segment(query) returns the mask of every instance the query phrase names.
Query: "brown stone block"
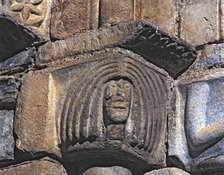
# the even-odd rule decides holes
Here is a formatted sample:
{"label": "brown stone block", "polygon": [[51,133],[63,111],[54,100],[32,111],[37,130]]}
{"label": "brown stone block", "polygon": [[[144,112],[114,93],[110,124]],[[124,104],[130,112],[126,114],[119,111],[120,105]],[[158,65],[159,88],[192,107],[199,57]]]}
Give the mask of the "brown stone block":
{"label": "brown stone block", "polygon": [[176,21],[178,16],[176,8],[172,0],[142,0],[141,5],[141,10],[139,18],[140,18],[147,21],[148,22],[153,23],[153,24],[158,26],[166,32],[170,34],[175,35],[177,34],[177,25]]}
{"label": "brown stone block", "polygon": [[220,0],[220,19],[221,23],[220,26],[221,37],[223,40],[224,36],[224,0]]}
{"label": "brown stone block", "polygon": [[212,0],[214,1],[207,0],[203,0],[205,1],[198,1],[197,3],[184,5],[180,10],[181,21],[180,26],[180,37],[193,45],[200,45],[217,40],[218,38],[219,40],[219,7],[218,0]]}
{"label": "brown stone block", "polygon": [[56,1],[55,5],[53,8],[52,12],[51,29],[51,34],[53,38],[55,38],[62,39],[71,35],[91,29],[97,29],[98,27],[99,5],[99,1],[97,0],[89,1],[91,0],[72,0],[70,1]]}
{"label": "brown stone block", "polygon": [[7,11],[3,13],[6,13],[7,17],[11,19],[21,25],[30,30],[36,35],[40,38],[43,39],[48,40],[49,38],[50,16],[51,18],[51,5],[52,1],[50,0],[42,0],[24,1],[10,0],[12,1],[7,1],[3,6],[6,10]]}
{"label": "brown stone block", "polygon": [[117,0],[112,0],[114,1],[106,0],[102,0],[100,6],[100,19],[101,25],[108,23],[111,24],[115,24],[119,22],[124,21],[133,20],[134,18],[134,1],[130,0],[121,0],[123,1]]}
{"label": "brown stone block", "polygon": [[25,162],[21,164],[11,166],[0,170],[0,175],[67,175],[67,173],[63,166],[56,161],[53,160],[49,158],[45,158],[40,160],[35,161]]}
{"label": "brown stone block", "polygon": [[53,85],[52,79],[50,75],[48,74],[29,72],[23,79],[23,83],[21,88],[21,92],[19,96],[18,103],[18,108],[16,113],[15,130],[18,137],[16,145],[19,149],[27,151],[36,152],[44,151],[55,154],[59,156],[59,150],[57,149],[58,143],[56,128],[56,124],[55,117],[52,115],[55,109],[54,103],[53,98],[54,100],[55,88]]}

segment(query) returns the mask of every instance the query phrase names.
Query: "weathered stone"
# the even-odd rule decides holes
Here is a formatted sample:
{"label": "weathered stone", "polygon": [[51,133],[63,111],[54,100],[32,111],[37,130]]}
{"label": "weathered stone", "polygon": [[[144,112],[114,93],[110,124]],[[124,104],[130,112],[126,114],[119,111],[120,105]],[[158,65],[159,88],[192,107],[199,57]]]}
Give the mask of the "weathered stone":
{"label": "weathered stone", "polygon": [[184,40],[194,45],[202,45],[206,43],[214,41],[219,39],[219,21],[220,23],[219,16],[219,1],[217,0],[209,1],[211,0],[204,0],[202,1],[194,1],[198,3],[196,3],[190,4],[182,7],[180,11],[181,22],[180,23],[180,37]]}
{"label": "weathered stone", "polygon": [[37,60],[37,64],[41,64],[50,62],[67,57],[70,57],[79,54],[87,52],[99,50],[104,48],[105,47],[110,46],[116,44],[129,37],[132,33],[139,25],[138,23],[134,23],[123,24],[109,28],[96,31],[91,31],[81,34],[77,34],[74,36],[64,40],[58,41],[51,43],[50,42],[40,47],[38,51]]}
{"label": "weathered stone", "polygon": [[2,76],[4,77],[0,77],[0,107],[1,111],[3,109],[13,110],[15,109],[16,101],[18,93],[18,90],[19,84],[15,79],[14,77],[10,76]]}
{"label": "weathered stone", "polygon": [[3,110],[5,111],[0,111],[0,160],[14,159],[14,150],[15,142],[13,136],[13,125],[14,115],[14,111],[9,111]]}
{"label": "weathered stone", "polygon": [[146,21],[158,26],[166,32],[174,36],[175,35],[177,35],[178,23],[176,22],[178,17],[178,13],[173,0],[149,0],[142,0],[140,5],[141,7],[141,17],[139,18],[146,20]]}
{"label": "weathered stone", "polygon": [[132,175],[132,173],[127,169],[122,167],[116,166],[112,166],[114,167],[94,167],[89,169],[85,171],[82,175]]}
{"label": "weathered stone", "polygon": [[13,56],[2,62],[0,62],[0,68],[1,74],[4,74],[8,72],[12,73],[14,72],[23,71],[25,67],[29,64],[33,63],[34,61],[35,50],[36,49],[32,48],[28,50],[26,50],[24,51],[14,56]]}
{"label": "weathered stone", "polygon": [[77,0],[63,1],[57,0],[52,8],[51,32],[51,34],[52,38],[62,39],[74,34],[77,33],[92,29],[96,29],[98,28],[99,6],[99,0],[90,1],[88,0]]}
{"label": "weathered stone", "polygon": [[[217,57],[213,57],[216,49],[217,53],[221,51],[216,47],[211,54],[211,46],[202,54],[202,58],[208,56],[208,59],[200,60],[192,70],[190,70],[181,76],[179,80],[175,83],[172,107],[172,111],[169,118],[169,152],[170,160],[176,165],[184,167],[189,171],[198,172],[203,172],[213,174],[217,171],[223,170],[224,161],[223,137],[224,133],[223,129],[223,100],[224,76],[222,69],[205,69],[199,70],[208,63],[213,64],[212,58],[217,59]],[[207,62],[210,58],[211,62]],[[195,68],[199,67],[199,69]]]}
{"label": "weathered stone", "polygon": [[41,39],[49,39],[49,34],[51,6],[52,1],[50,0],[36,0],[32,1],[28,0],[20,1],[14,0],[10,0],[12,1],[6,1],[3,6],[3,12],[2,12],[4,16],[7,16],[7,18],[10,18],[26,28],[30,30]]}
{"label": "weathered stone", "polygon": [[224,0],[220,0],[220,17],[221,21],[220,28],[221,35],[221,39],[224,39]]}
{"label": "weathered stone", "polygon": [[141,28],[136,32],[137,34],[131,37],[126,41],[119,46],[127,48],[139,54],[149,61],[158,66],[166,70],[171,76],[176,77],[178,76],[190,66],[196,58],[196,53],[194,49],[188,44],[176,38],[171,37],[154,26],[149,25],[143,23]]}
{"label": "weathered stone", "polygon": [[56,123],[54,113],[55,108],[53,99],[55,95],[55,89],[52,77],[48,74],[30,72],[23,77],[21,91],[19,95],[18,102],[18,108],[16,112],[15,131],[18,137],[16,144],[17,148],[22,150],[34,152],[39,152],[44,151],[50,153],[56,154],[56,155],[60,156],[59,150],[57,148],[58,144],[58,140],[56,128]]}
{"label": "weathered stone", "polygon": [[98,31],[93,31],[82,34],[78,34],[73,37],[69,38],[65,40],[57,41],[53,43],[48,43],[41,47],[38,51],[37,60],[37,64],[43,64],[47,63],[64,58],[71,57],[75,55],[87,52],[96,51],[114,45],[118,45],[129,49],[139,54],[158,66],[163,68],[167,71],[173,76],[176,77],[190,66],[194,60],[196,56],[196,52],[187,44],[175,38],[170,37],[166,34],[154,26],[149,25],[142,22],[131,22],[129,23],[119,24],[106,29],[105,28]]}
{"label": "weathered stone", "polygon": [[45,158],[35,161],[25,162],[21,164],[11,166],[0,170],[0,175],[39,175],[67,175],[67,173],[63,166],[57,162],[49,158]]}
{"label": "weathered stone", "polygon": [[133,20],[134,18],[134,2],[131,0],[122,0],[124,1],[116,0],[111,1],[109,0],[103,0],[101,1],[100,2],[100,19],[101,25],[103,25],[107,23],[113,25],[122,21],[124,22],[125,21]]}
{"label": "weathered stone", "polygon": [[37,38],[30,33],[28,32],[22,27],[10,21],[5,18],[1,17],[1,14],[0,17],[0,61],[1,62],[14,55],[20,52],[30,46],[36,41],[37,41]]}
{"label": "weathered stone", "polygon": [[162,169],[156,170],[143,174],[146,175],[190,175],[190,174],[180,169],[176,168],[166,168]]}
{"label": "weathered stone", "polygon": [[153,167],[157,167],[164,166],[166,154],[165,142],[166,108],[168,97],[168,91],[167,87],[171,80],[165,71],[156,67],[137,55],[129,51],[121,49],[107,49],[107,50],[93,53],[80,58],[84,63],[86,58],[89,63],[61,68],[50,68],[49,70],[37,72],[30,72],[24,78],[19,101],[19,108],[16,123],[16,132],[18,136],[18,148],[32,152],[44,151],[56,154],[57,146],[60,146],[63,156],[66,161],[73,161],[86,167],[93,166],[96,161],[103,158],[100,166],[105,166],[104,163],[118,163],[119,165],[126,163],[130,166],[130,170],[143,172],[147,170],[148,166]]}
{"label": "weathered stone", "polygon": [[192,68],[197,70],[199,69],[201,70],[206,69],[210,69],[216,67],[222,67],[223,64],[224,66],[224,44],[212,44],[207,46],[201,51],[199,59],[193,64]]}

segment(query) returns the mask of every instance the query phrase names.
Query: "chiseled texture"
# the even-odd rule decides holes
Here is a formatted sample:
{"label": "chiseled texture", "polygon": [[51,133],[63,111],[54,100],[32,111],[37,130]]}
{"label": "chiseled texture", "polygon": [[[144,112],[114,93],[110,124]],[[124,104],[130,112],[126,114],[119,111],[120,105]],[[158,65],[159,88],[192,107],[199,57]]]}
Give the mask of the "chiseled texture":
{"label": "chiseled texture", "polygon": [[146,175],[190,175],[190,174],[180,169],[176,168],[166,168],[162,169],[156,170],[143,174]]}
{"label": "chiseled texture", "polygon": [[3,110],[4,111],[0,111],[0,160],[13,159],[14,157],[14,150],[15,142],[13,136],[13,126],[14,116],[14,112],[12,109],[11,111]]}
{"label": "chiseled texture", "polygon": [[116,166],[112,166],[114,167],[94,167],[89,169],[85,171],[82,175],[132,175],[132,173],[127,169],[122,167]]}
{"label": "chiseled texture", "polygon": [[0,175],[67,175],[67,173],[63,166],[59,163],[58,162],[48,158],[43,158],[43,159],[26,162],[16,165],[11,166],[0,170]]}

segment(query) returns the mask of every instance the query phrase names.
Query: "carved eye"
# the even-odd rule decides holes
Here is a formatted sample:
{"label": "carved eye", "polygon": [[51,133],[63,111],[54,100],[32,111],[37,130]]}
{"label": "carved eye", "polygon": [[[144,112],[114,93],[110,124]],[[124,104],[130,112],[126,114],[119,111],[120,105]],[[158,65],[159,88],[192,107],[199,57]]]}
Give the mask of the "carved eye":
{"label": "carved eye", "polygon": [[130,89],[130,84],[125,84],[125,86],[124,84],[125,88]]}

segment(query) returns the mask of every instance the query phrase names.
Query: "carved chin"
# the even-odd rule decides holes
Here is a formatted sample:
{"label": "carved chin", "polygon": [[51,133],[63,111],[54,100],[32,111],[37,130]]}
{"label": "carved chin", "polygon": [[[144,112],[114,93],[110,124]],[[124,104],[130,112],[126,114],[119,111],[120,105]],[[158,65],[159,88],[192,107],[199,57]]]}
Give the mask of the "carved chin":
{"label": "carved chin", "polygon": [[108,118],[112,121],[116,123],[122,123],[126,121],[128,119],[129,109],[125,109],[113,108],[107,108],[107,110]]}

